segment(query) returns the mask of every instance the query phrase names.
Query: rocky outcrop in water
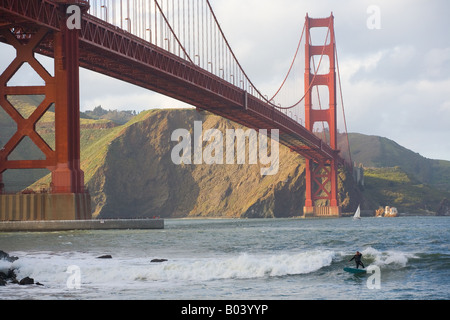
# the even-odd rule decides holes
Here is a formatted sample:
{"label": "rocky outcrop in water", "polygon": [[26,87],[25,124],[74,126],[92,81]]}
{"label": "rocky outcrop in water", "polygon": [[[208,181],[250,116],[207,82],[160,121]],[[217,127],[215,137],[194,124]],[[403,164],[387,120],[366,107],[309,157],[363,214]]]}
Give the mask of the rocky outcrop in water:
{"label": "rocky outcrop in water", "polygon": [[12,256],[11,256],[7,253],[1,250],[0,251],[0,260],[5,260],[9,262],[13,262],[18,259],[18,257]]}
{"label": "rocky outcrop in water", "polygon": [[153,259],[149,262],[154,263],[160,263],[168,261],[167,259]]}
{"label": "rocky outcrop in water", "polygon": [[5,286],[8,282],[13,283],[18,283],[14,270],[10,269],[6,272],[0,271],[0,286]]}
{"label": "rocky outcrop in water", "polygon": [[[35,284],[38,285],[42,285],[41,283],[37,282],[35,282],[33,278],[28,277],[28,276],[23,278],[20,280],[17,279],[17,276],[14,268],[10,267],[8,270],[4,270],[0,271],[0,286],[5,286],[8,284],[31,285]],[[19,258],[15,256],[11,256],[7,253],[1,250],[0,251],[0,260],[5,260],[5,261],[13,263],[15,261],[19,259]]]}

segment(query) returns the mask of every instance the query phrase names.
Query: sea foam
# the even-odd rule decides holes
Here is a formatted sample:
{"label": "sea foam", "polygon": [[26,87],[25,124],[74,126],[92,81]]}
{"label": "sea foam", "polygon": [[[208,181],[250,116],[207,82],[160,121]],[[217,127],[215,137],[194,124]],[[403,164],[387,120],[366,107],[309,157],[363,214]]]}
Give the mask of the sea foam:
{"label": "sea foam", "polygon": [[159,263],[151,263],[151,258],[128,258],[114,257],[110,259],[97,259],[86,254],[72,255],[58,255],[38,254],[28,255],[18,260],[11,265],[15,268],[19,277],[29,276],[42,283],[54,286],[65,286],[69,275],[67,271],[70,266],[78,266],[82,284],[99,285],[110,283],[132,283],[146,281],[161,281],[165,282],[178,281],[205,281],[223,279],[245,279],[303,274],[311,273],[331,264],[335,255],[334,251],[315,250],[295,253],[265,254],[255,255],[244,253],[233,256],[219,256],[208,258],[178,258]]}
{"label": "sea foam", "polygon": [[363,260],[368,259],[371,264],[379,266],[406,267],[408,263],[409,259],[416,258],[418,257],[415,254],[411,253],[392,250],[384,251],[380,251],[371,247],[369,247],[362,251],[363,256]]}

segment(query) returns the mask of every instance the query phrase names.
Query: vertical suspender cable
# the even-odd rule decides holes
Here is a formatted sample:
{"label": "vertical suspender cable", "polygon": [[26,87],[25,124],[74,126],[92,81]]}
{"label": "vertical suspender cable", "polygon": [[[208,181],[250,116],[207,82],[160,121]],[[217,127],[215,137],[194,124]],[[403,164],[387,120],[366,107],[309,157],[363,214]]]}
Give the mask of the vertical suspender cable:
{"label": "vertical suspender cable", "polygon": [[158,36],[157,19],[157,15],[158,17],[157,11],[158,13],[157,8],[157,4],[156,0],[154,0],[154,6],[155,10],[154,8],[155,14],[155,45],[159,44],[158,43]]}
{"label": "vertical suspender cable", "polygon": [[[346,136],[350,161],[350,165],[354,165],[353,164],[351,152],[348,134],[348,132],[346,120],[344,105],[342,89],[341,82],[339,65],[338,60],[337,46],[335,45],[336,40],[335,41],[334,45],[335,47],[335,51],[336,61],[337,70],[339,87],[341,102],[343,115],[343,119],[345,128]],[[334,40],[336,37],[334,33]]]}

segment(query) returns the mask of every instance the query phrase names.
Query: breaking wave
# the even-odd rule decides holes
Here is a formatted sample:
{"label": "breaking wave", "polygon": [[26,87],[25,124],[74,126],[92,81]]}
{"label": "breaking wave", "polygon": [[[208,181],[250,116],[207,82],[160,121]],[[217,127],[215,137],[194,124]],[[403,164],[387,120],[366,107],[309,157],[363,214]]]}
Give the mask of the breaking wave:
{"label": "breaking wave", "polygon": [[15,269],[19,279],[28,276],[44,284],[60,285],[65,286],[69,275],[68,266],[79,266],[81,280],[82,284],[127,283],[141,281],[205,281],[223,279],[245,279],[305,274],[311,273],[332,264],[335,255],[333,251],[317,250],[290,254],[255,255],[244,253],[234,256],[207,258],[178,258],[160,263],[151,263],[151,258],[127,258],[97,259],[86,254],[66,256],[47,254],[39,254],[27,255],[12,263],[3,263],[2,268],[6,269],[11,267]]}
{"label": "breaking wave", "polygon": [[376,265],[382,267],[390,267],[395,268],[402,267],[406,267],[411,259],[415,259],[419,257],[416,254],[399,251],[392,250],[384,251],[380,251],[371,247],[368,247],[361,252],[363,255],[363,261],[369,262],[366,264],[369,265],[369,264]]}
{"label": "breaking wave", "polygon": [[332,251],[316,251],[293,254],[284,254],[265,256],[259,256],[247,254],[242,254],[237,257],[233,257],[216,259],[207,259],[192,261],[182,261],[170,263],[157,267],[156,273],[147,276],[153,280],[168,280],[172,279],[195,280],[200,280],[252,278],[272,277],[301,274],[305,274],[317,271],[323,267],[331,265],[334,255]]}

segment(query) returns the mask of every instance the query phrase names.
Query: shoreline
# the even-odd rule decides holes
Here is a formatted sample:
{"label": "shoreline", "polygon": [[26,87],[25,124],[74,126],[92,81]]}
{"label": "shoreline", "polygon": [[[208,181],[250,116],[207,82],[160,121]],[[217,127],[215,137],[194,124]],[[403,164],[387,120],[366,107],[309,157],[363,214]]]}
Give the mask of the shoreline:
{"label": "shoreline", "polygon": [[30,221],[0,221],[0,232],[19,232],[23,231],[27,232],[58,231],[83,230],[116,230],[139,229],[164,229],[164,219],[94,219],[90,220],[52,220]]}

